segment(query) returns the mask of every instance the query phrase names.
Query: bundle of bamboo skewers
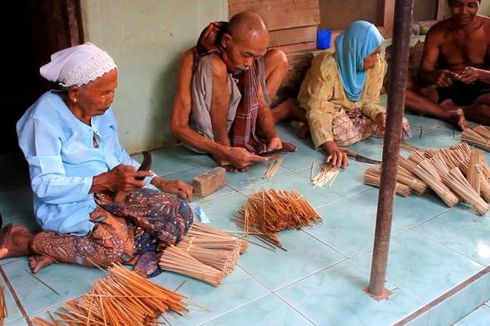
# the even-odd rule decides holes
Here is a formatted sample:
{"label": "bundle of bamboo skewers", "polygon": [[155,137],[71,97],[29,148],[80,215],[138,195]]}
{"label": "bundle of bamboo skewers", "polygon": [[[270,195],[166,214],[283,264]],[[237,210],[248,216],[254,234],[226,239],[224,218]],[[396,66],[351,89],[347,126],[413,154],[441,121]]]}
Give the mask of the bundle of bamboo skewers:
{"label": "bundle of bamboo skewers", "polygon": [[490,130],[486,127],[482,126],[478,126],[472,129],[467,127],[462,133],[461,136],[461,140],[467,143],[483,149],[490,152]]}
{"label": "bundle of bamboo skewers", "polygon": [[62,310],[55,313],[60,319],[50,322],[38,317],[33,319],[32,323],[39,326],[80,325],[144,325],[156,323],[156,319],[163,313],[169,311],[180,313],[187,312],[183,296],[149,281],[135,272],[126,269],[119,264],[115,264],[108,269],[108,275],[96,282],[91,291],[79,298],[65,303]]}
{"label": "bundle of bamboo skewers", "polygon": [[184,250],[171,244],[165,250],[161,256],[159,266],[164,270],[174,272],[195,278],[216,286],[220,285],[224,277],[224,273],[211,266],[205,264],[193,257]]}
{"label": "bundle of bamboo skewers", "polygon": [[[483,153],[476,151],[472,151],[467,143],[459,143],[449,148],[437,149],[429,149],[422,151],[414,150],[407,159],[400,156],[397,177],[397,193],[408,196],[409,192],[405,187],[400,187],[398,183],[412,188],[416,193],[420,195],[426,192],[428,186],[450,207],[455,206],[460,200],[470,204],[480,214],[485,214],[489,209],[488,204],[490,200],[490,170],[484,158]],[[379,186],[380,180],[380,170],[368,169],[365,174],[364,179],[365,183]],[[485,130],[480,132],[490,132],[484,126]]]}
{"label": "bundle of bamboo skewers", "polygon": [[[373,168],[369,168],[365,171],[363,180],[365,184],[366,184],[378,187],[380,186],[381,173],[380,170]],[[412,190],[408,185],[398,182],[396,182],[395,191],[397,194],[405,197],[410,195],[412,194]]]}
{"label": "bundle of bamboo skewers", "polygon": [[266,243],[275,247],[283,248],[276,233],[288,229],[299,228],[321,222],[321,218],[306,200],[302,194],[297,191],[291,191],[270,189],[257,192],[248,197],[248,201],[241,207],[240,214],[237,221],[247,235],[254,235]]}
{"label": "bundle of bamboo skewers", "polygon": [[188,232],[176,246],[167,247],[161,255],[159,264],[162,269],[186,275],[203,281],[216,286],[220,285],[223,279],[235,270],[240,254],[245,252],[248,247],[248,241],[241,239],[202,223],[198,222],[194,222]]}

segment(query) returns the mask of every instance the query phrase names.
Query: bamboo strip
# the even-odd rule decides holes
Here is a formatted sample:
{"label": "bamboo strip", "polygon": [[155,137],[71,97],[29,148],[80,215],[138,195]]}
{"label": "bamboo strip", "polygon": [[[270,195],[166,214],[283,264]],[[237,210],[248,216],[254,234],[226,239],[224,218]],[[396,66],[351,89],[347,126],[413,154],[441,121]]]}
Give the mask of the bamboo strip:
{"label": "bamboo strip", "polygon": [[427,184],[426,184],[412,173],[410,172],[401,165],[399,165],[397,169],[397,177],[396,179],[398,183],[404,184],[408,186],[412,189],[419,195],[423,195],[427,192],[428,188]]}
{"label": "bamboo strip", "polygon": [[167,247],[161,256],[159,265],[162,269],[174,272],[195,278],[216,286],[220,285],[224,277],[224,273],[221,271],[202,263],[183,250],[175,246],[172,245]]}
{"label": "bamboo strip", "polygon": [[275,232],[295,228],[299,228],[320,222],[321,218],[318,214],[298,191],[291,191],[270,189],[268,190],[260,191],[249,196],[248,200],[242,207],[236,221],[239,226],[241,226],[246,234],[253,234],[259,239],[269,244],[282,248]]}
{"label": "bamboo strip", "polygon": [[482,125],[479,125],[473,128],[473,130],[477,133],[483,137],[487,139],[490,139],[490,128],[487,127]]}
{"label": "bamboo strip", "polygon": [[471,145],[473,145],[483,149],[487,151],[490,151],[490,139],[484,137],[479,133],[469,128],[467,128],[462,132],[461,136],[461,140]]}
{"label": "bamboo strip", "polygon": [[[413,170],[414,174],[416,175],[432,189],[436,192],[441,199],[450,207],[455,206],[459,201],[458,197],[443,183],[441,177],[438,172],[436,168],[432,164],[432,159],[426,159],[418,163],[420,164]],[[438,163],[438,161],[435,162]]]}
{"label": "bamboo strip", "polygon": [[448,185],[451,189],[467,202],[474,207],[477,212],[481,215],[483,215],[488,211],[489,207],[488,205],[471,186],[458,168],[452,168],[443,178],[444,183]]}
{"label": "bamboo strip", "polygon": [[[379,170],[374,168],[369,168],[364,172],[363,182],[366,184],[374,186],[379,187],[381,182],[381,175]],[[400,183],[401,182],[396,182],[395,190],[398,195],[406,197],[412,194],[412,190],[408,185]]]}
{"label": "bamboo strip", "polygon": [[331,186],[333,182],[334,182],[340,171],[341,170],[337,167],[333,165],[329,164],[323,164],[319,173],[313,177],[312,176],[311,181],[314,186],[314,188],[318,187],[322,187],[326,185],[327,185]]}
{"label": "bamboo strip", "polygon": [[469,165],[467,170],[466,177],[469,183],[476,193],[480,196],[481,190],[481,181],[483,174],[483,166],[482,166],[484,154],[480,151],[472,151],[470,155]]}
{"label": "bamboo strip", "polygon": [[0,325],[3,326],[4,324],[5,319],[8,315],[6,302],[5,301],[4,290],[4,286],[0,286]]}
{"label": "bamboo strip", "polygon": [[90,292],[77,299],[66,302],[61,310],[56,313],[59,319],[53,319],[52,323],[44,320],[39,317],[32,319],[32,324],[40,326],[67,325],[141,325],[155,323],[157,318],[164,312],[169,311],[180,313],[187,311],[181,295],[151,282],[134,272],[128,270],[120,265],[115,264],[108,269],[108,275],[96,282]]}
{"label": "bamboo strip", "polygon": [[269,180],[273,178],[280,166],[281,166],[283,158],[281,157],[279,158],[274,160],[270,162],[269,163],[268,167],[265,172],[264,177],[269,179]]}

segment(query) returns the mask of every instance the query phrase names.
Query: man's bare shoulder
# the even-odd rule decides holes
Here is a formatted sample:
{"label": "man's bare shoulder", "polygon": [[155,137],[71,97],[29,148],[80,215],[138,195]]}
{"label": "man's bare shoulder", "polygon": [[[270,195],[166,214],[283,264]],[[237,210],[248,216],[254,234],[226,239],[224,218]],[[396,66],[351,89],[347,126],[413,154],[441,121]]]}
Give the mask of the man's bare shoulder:
{"label": "man's bare shoulder", "polygon": [[448,19],[438,22],[431,27],[428,32],[427,37],[434,36],[442,36],[448,32],[449,32],[450,28],[450,21],[451,20]]}
{"label": "man's bare shoulder", "polygon": [[215,54],[211,54],[210,61],[211,67],[213,74],[213,76],[217,76],[226,77],[227,73],[227,66],[225,62],[220,56]]}
{"label": "man's bare shoulder", "polygon": [[194,47],[193,47],[184,52],[184,53],[181,58],[181,65],[184,66],[192,66],[193,62],[193,55]]}
{"label": "man's bare shoulder", "polygon": [[490,35],[490,18],[486,16],[481,16],[479,15],[474,18],[479,22],[477,23],[482,24],[487,35]]}

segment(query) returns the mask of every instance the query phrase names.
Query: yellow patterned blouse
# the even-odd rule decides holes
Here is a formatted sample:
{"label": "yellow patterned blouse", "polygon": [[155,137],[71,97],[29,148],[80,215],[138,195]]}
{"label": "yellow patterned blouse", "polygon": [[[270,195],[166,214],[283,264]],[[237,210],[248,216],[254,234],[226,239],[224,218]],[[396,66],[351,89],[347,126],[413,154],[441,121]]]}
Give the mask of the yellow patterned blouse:
{"label": "yellow patterned blouse", "polygon": [[364,115],[374,120],[377,114],[381,112],[385,112],[385,108],[379,105],[379,96],[383,81],[385,70],[385,61],[379,54],[374,68],[368,70],[366,80],[361,98],[359,102],[353,102],[348,99],[344,91],[335,59],[335,53],[333,49],[329,49],[320,53],[313,59],[312,64],[307,73],[302,83],[298,97],[299,103],[302,108],[306,110],[306,116],[308,120],[313,141],[316,149],[328,141],[333,141],[332,124],[333,120],[340,114],[347,111],[359,108]]}

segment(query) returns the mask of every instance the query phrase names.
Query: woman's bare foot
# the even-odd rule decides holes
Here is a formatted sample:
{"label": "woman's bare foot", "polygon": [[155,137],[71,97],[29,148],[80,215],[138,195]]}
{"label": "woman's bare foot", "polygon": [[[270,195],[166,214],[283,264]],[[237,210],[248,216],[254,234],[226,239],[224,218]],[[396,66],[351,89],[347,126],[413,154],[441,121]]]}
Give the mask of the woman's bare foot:
{"label": "woman's bare foot", "polygon": [[41,255],[35,255],[28,258],[28,263],[32,273],[36,273],[43,268],[55,263],[55,260],[49,257]]}
{"label": "woman's bare foot", "polygon": [[31,232],[26,226],[17,224],[9,224],[2,229],[0,235],[0,259],[9,257],[22,256],[28,255],[31,253],[30,244],[34,235]]}
{"label": "woman's bare foot", "polygon": [[296,133],[296,137],[297,136],[300,138],[305,139],[310,135],[310,131],[309,126],[308,124],[304,124]]}

